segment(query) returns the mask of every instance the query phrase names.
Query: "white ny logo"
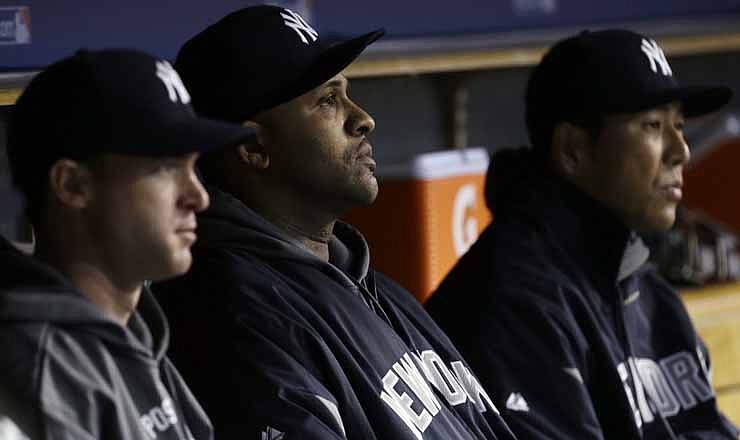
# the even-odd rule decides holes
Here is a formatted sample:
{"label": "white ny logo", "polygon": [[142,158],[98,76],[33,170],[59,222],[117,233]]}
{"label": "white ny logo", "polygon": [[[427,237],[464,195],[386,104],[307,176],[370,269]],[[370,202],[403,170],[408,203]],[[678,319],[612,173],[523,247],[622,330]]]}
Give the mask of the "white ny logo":
{"label": "white ny logo", "polygon": [[318,39],[318,33],[298,14],[288,9],[284,9],[287,13],[281,13],[285,25],[293,29],[299,36],[304,44],[309,44],[309,43],[304,33],[314,42]]}
{"label": "white ny logo", "polygon": [[654,40],[642,39],[641,50],[647,57],[650,62],[651,69],[657,74],[657,68],[656,63],[660,66],[662,74],[668,76],[672,76],[672,71],[664,54],[664,53]]}
{"label": "white ny logo", "polygon": [[156,76],[161,79],[168,91],[169,97],[172,102],[178,102],[178,96],[181,103],[186,104],[190,103],[191,98],[181,79],[175,69],[166,61],[156,61]]}

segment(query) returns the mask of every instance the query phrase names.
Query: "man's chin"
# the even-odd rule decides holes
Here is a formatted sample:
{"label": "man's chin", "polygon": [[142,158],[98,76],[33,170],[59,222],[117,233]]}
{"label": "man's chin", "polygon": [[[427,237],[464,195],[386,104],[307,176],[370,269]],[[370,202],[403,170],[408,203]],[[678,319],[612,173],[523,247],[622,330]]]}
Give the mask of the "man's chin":
{"label": "man's chin", "polygon": [[376,201],[378,194],[378,189],[377,185],[367,191],[364,198],[363,203],[365,205],[370,205]]}
{"label": "man's chin", "polygon": [[357,205],[371,205],[376,199],[379,192],[378,182],[374,175],[369,175],[356,185],[355,190],[355,198]]}
{"label": "man's chin", "polygon": [[672,228],[675,223],[676,217],[676,213],[675,208],[671,209],[666,209],[658,215],[656,215],[644,222],[639,228],[635,228],[637,232],[650,234],[666,232]]}
{"label": "man's chin", "polygon": [[148,279],[152,281],[163,281],[183,275],[190,269],[192,262],[192,256],[189,250],[182,251],[177,255],[173,256],[168,263],[160,266],[156,273],[150,274]]}

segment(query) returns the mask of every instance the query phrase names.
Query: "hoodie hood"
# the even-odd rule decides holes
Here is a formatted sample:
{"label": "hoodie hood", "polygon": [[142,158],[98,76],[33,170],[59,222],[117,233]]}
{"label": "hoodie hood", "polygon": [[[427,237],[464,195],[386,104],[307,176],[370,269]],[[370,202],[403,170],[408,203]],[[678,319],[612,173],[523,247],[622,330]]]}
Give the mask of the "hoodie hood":
{"label": "hoodie hood", "polygon": [[132,314],[127,326],[123,327],[101,311],[78,291],[62,274],[50,266],[17,250],[8,242],[0,236],[0,258],[4,263],[0,278],[0,326],[48,323],[66,328],[70,331],[83,331],[87,333],[94,333],[109,346],[119,348],[131,354],[158,360],[164,356],[168,345],[169,332],[162,312],[147,289],[143,289],[136,311]]}
{"label": "hoodie hood", "polygon": [[547,173],[530,148],[526,147],[521,147],[514,149],[503,149],[496,152],[491,159],[486,177],[485,188],[485,195],[486,203],[490,210],[497,215],[508,215],[510,211],[527,210],[544,202],[549,198],[554,178]]}
{"label": "hoodie hood", "polygon": [[26,287],[29,283],[33,283],[37,287],[49,286],[61,291],[72,292],[76,290],[61,273],[34,258],[23,253],[17,249],[8,241],[0,236],[0,261],[4,262],[0,269],[0,291]]}
{"label": "hoodie hood", "polygon": [[510,219],[524,219],[552,232],[546,235],[562,239],[561,246],[574,256],[586,267],[593,271],[606,272],[609,277],[616,281],[624,279],[637,270],[649,258],[649,252],[640,237],[618,220],[608,208],[573,184],[549,172],[528,146],[515,149],[503,149],[493,155],[487,176],[485,192],[487,204],[494,214],[496,221],[506,221]]}
{"label": "hoodie hood", "polygon": [[241,249],[267,260],[290,260],[298,264],[306,264],[320,268],[324,272],[333,274],[345,283],[354,284],[351,280],[343,279],[348,276],[360,283],[367,275],[369,268],[369,249],[363,236],[355,229],[349,225],[340,221],[335,222],[332,236],[328,244],[330,258],[328,264],[313,254],[302,244],[262,217],[235,197],[212,186],[207,188],[212,203],[205,212],[199,215],[198,240],[194,246],[206,248]]}

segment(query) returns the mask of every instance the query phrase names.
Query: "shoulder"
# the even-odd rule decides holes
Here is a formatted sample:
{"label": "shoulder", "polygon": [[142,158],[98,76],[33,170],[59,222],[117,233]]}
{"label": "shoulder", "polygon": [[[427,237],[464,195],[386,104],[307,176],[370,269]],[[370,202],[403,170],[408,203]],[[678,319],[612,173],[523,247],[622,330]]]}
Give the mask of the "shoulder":
{"label": "shoulder", "polygon": [[436,350],[442,353],[448,352],[457,353],[447,334],[443,332],[439,325],[411,293],[381,273],[374,271],[378,293],[386,302],[384,307],[393,307],[392,314],[404,321],[404,328],[411,334],[419,335]]}
{"label": "shoulder", "polygon": [[44,342],[50,333],[54,331],[52,327],[49,323],[41,321],[37,322],[16,321],[14,322],[11,321],[0,324],[0,346],[2,346],[4,354],[0,358],[0,364],[13,363],[24,363],[26,360],[31,361],[36,357],[38,353],[44,349]]}
{"label": "shoulder", "polygon": [[422,304],[416,298],[413,294],[383,274],[378,272],[374,272],[378,294],[383,297],[387,303],[395,309],[394,312],[403,317],[406,321],[428,337],[446,337],[432,317]]}
{"label": "shoulder", "polygon": [[98,394],[114,395],[115,382],[110,372],[117,369],[116,364],[111,362],[113,355],[110,351],[108,345],[96,335],[94,331],[89,331],[50,324],[46,326],[44,340],[36,361],[41,372],[41,380],[40,384],[42,388],[52,388],[62,396],[68,393],[70,397],[81,390]]}
{"label": "shoulder", "polygon": [[371,268],[379,294],[383,295],[397,303],[401,304],[407,307],[415,308],[419,305],[414,296],[407,290],[395,281],[384,274],[380,272],[376,271]]}
{"label": "shoulder", "polygon": [[269,278],[269,265],[261,258],[247,251],[238,248],[216,247],[199,248],[194,253],[193,264],[188,274],[192,277],[207,278],[211,281],[221,281],[224,285],[246,279],[252,280],[256,279]]}
{"label": "shoulder", "polygon": [[189,272],[184,276],[171,280],[153,284],[152,290],[166,315],[173,333],[173,348],[188,351],[188,344],[183,339],[203,341],[214,338],[245,342],[242,338],[264,338],[275,340],[288,340],[288,334],[300,339],[313,334],[307,319],[313,306],[302,294],[305,288],[291,279],[284,271],[247,252],[242,252],[225,249],[211,248],[198,254]]}
{"label": "shoulder", "polygon": [[18,323],[11,325],[5,323],[0,329],[0,344],[3,348],[0,357],[0,384],[6,387],[5,392],[7,396],[19,401],[29,401],[38,402],[38,391],[40,384],[38,379],[42,370],[41,360],[45,354],[45,340],[48,334],[48,326],[44,323]]}
{"label": "shoulder", "polygon": [[243,303],[250,304],[259,300],[269,301],[274,292],[276,284],[282,282],[282,277],[263,260],[247,252],[232,249],[210,247],[198,249],[194,254],[193,263],[190,269],[185,275],[169,280],[155,283],[151,289],[170,322],[181,320],[186,321],[193,318],[203,318],[206,314],[210,320],[214,314],[226,314],[233,317],[233,312],[241,308],[236,306]]}
{"label": "shoulder", "polygon": [[509,285],[515,286],[519,284],[533,288],[540,286],[551,286],[555,283],[560,284],[567,284],[570,276],[565,266],[561,251],[556,240],[551,239],[552,232],[538,223],[515,218],[511,219],[505,218],[497,220],[485,229],[478,239],[456,264],[439,287],[438,291],[458,290],[462,288],[466,292],[458,292],[457,295],[471,296],[470,289],[478,296],[481,292],[490,291],[494,283],[499,287]]}
{"label": "shoulder", "polygon": [[41,322],[18,325],[11,329],[4,328],[0,333],[0,338],[15,337],[16,343],[8,347],[8,354],[1,357],[0,368],[4,382],[23,405],[29,405],[51,424],[62,424],[73,430],[80,430],[78,438],[89,438],[81,427],[85,425],[84,416],[106,405],[100,402],[114,400],[116,384],[113,379],[115,364],[111,363],[104,344],[91,332],[79,331],[51,323]]}
{"label": "shoulder", "polygon": [[574,280],[578,277],[577,268],[570,267],[558,248],[550,243],[544,235],[533,228],[518,222],[501,222],[486,229],[479,239],[448,273],[428,302],[427,307],[434,316],[460,312],[463,307],[469,311],[489,309],[503,310],[509,307],[551,309],[554,314],[560,309],[567,306],[574,296],[579,296],[580,289]]}
{"label": "shoulder", "polygon": [[635,296],[638,300],[633,303],[650,322],[653,327],[677,328],[680,322],[685,329],[693,326],[685,304],[678,291],[659,274],[655,266],[651,263],[647,263],[636,272],[632,277],[636,287]]}
{"label": "shoulder", "polygon": [[67,387],[73,392],[76,387],[85,388],[95,385],[98,389],[107,389],[105,375],[100,372],[105,369],[105,361],[107,350],[104,343],[97,338],[94,332],[82,331],[77,327],[56,324],[52,322],[38,321],[19,323],[15,325],[3,327],[0,331],[0,342],[6,350],[0,358],[0,369],[3,379],[27,395],[43,394],[48,387]]}

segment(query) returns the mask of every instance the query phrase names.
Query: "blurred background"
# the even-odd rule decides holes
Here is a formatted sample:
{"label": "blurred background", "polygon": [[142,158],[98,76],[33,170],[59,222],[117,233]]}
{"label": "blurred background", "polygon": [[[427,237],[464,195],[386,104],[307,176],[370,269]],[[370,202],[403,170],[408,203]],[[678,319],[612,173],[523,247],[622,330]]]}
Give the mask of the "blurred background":
{"label": "blurred background", "polygon": [[[666,50],[676,76],[682,83],[719,82],[740,91],[740,0],[645,0],[639,3],[583,0],[464,0],[444,2],[378,0],[364,3],[342,0],[289,0],[269,2],[224,0],[199,1],[131,0],[124,2],[108,0],[0,0],[0,144],[4,143],[3,124],[18,93],[36,71],[79,48],[136,47],[172,61],[183,41],[230,11],[250,4],[271,3],[287,7],[301,13],[325,37],[357,35],[382,26],[389,34],[369,48],[347,72],[351,80],[351,96],[373,115],[378,125],[372,139],[381,175],[385,166],[411,161],[416,155],[455,148],[482,147],[489,151],[528,143],[523,118],[523,93],[529,70],[553,41],[578,31],[608,27],[626,27],[657,38]],[[19,202],[8,186],[6,166],[0,163],[0,233],[12,236],[24,232],[14,230]],[[700,124],[711,127],[693,141],[695,148],[723,124],[719,114]],[[740,112],[740,99],[736,96],[724,114]]]}

